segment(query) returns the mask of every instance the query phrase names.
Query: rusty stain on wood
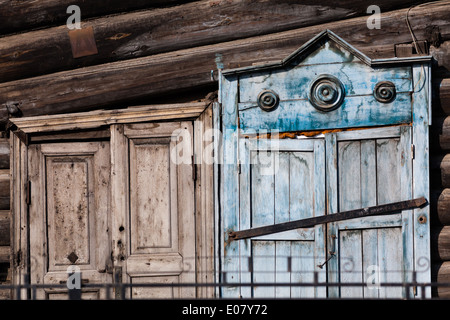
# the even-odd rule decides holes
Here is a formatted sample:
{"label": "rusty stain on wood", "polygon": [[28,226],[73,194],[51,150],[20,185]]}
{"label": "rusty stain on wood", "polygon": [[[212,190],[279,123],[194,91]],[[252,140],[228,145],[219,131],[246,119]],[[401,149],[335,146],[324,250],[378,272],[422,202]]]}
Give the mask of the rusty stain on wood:
{"label": "rusty stain on wood", "polygon": [[[251,133],[240,134],[240,138],[251,139],[296,139],[301,136],[306,137],[314,137],[323,134],[335,133],[340,132],[349,131],[353,131],[369,129],[369,127],[363,127],[359,128],[353,128],[331,129],[322,130],[306,131],[297,131],[281,132],[257,134],[249,134]],[[390,127],[411,126],[410,122],[405,124],[395,125],[381,126],[386,128]]]}
{"label": "rusty stain on wood", "polygon": [[97,54],[98,52],[92,26],[81,29],[70,30],[68,33],[72,50],[73,58],[77,58]]}

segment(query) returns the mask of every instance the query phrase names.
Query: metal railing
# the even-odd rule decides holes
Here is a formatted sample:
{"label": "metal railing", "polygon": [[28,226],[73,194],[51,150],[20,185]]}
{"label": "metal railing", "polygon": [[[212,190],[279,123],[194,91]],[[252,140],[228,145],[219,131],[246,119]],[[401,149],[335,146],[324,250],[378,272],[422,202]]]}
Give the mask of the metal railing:
{"label": "metal railing", "polygon": [[[191,288],[195,290],[202,288],[211,288],[216,294],[206,298],[217,299],[223,298],[220,293],[222,288],[242,288],[253,293],[250,298],[269,298],[273,299],[282,298],[282,299],[291,298],[288,296],[269,296],[265,297],[253,295],[255,288],[275,288],[279,289],[284,288],[288,288],[292,290],[296,288],[323,288],[327,291],[332,288],[337,288],[339,293],[351,288],[357,288],[361,290],[373,289],[373,284],[365,282],[319,282],[318,272],[314,272],[313,281],[292,283],[269,282],[259,283],[229,283],[225,282],[211,283],[122,283],[118,282],[108,283],[82,283],[80,287],[69,289],[67,284],[36,284],[26,283],[17,285],[13,284],[4,284],[0,285],[0,290],[10,290],[11,296],[15,300],[19,300],[23,299],[30,300],[43,299],[38,297],[37,291],[43,290],[48,294],[58,294],[59,298],[64,298],[70,300],[78,300],[83,299],[83,294],[91,292],[96,292],[96,299],[115,300],[137,299],[131,292],[132,289],[168,289],[172,292],[178,290]],[[349,296],[339,295],[335,297],[326,295],[322,297],[298,297],[294,299],[400,299],[404,300],[415,299],[426,299],[439,300],[444,299],[434,295],[430,296],[426,294],[428,287],[433,293],[439,288],[450,288],[450,283],[432,282],[423,283],[415,281],[417,273],[413,272],[413,278],[411,282],[382,282],[376,284],[378,290],[392,288],[401,288],[404,295],[395,297],[386,297],[370,298],[362,296]],[[175,295],[171,298],[184,298]],[[158,297],[153,296],[149,299],[158,299]],[[30,279],[25,276],[25,280]],[[236,298],[246,298],[237,296]]]}

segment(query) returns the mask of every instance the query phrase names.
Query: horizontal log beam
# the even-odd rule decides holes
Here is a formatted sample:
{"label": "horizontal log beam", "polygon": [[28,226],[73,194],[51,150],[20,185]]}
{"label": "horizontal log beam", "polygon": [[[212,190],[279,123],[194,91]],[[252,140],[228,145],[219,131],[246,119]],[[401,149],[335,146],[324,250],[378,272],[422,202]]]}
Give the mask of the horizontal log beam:
{"label": "horizontal log beam", "polygon": [[431,247],[433,260],[442,261],[450,261],[450,226],[445,226],[441,227],[435,227],[431,229]]}
{"label": "horizontal log beam", "polygon": [[[150,99],[156,95],[208,85],[217,82],[211,78],[211,70],[217,70],[217,63],[226,68],[251,65],[252,63],[283,58],[324,29],[330,29],[371,57],[379,57],[379,46],[390,47],[382,54],[389,52],[393,55],[393,43],[412,41],[404,20],[407,9],[383,14],[381,21],[383,28],[379,30],[367,28],[367,17],[356,18],[310,27],[257,37],[204,46],[84,68],[0,84],[0,117],[4,122],[7,118],[7,107],[18,107],[24,116],[83,111],[90,110],[115,103],[130,103],[137,99],[147,99],[145,103],[153,103]],[[410,19],[413,26],[421,26],[440,25],[442,38],[450,37],[450,26],[447,22],[450,15],[450,6],[436,5],[411,10]],[[421,40],[426,36],[422,28],[417,28],[416,36]]]}
{"label": "horizontal log beam", "polygon": [[434,225],[450,225],[450,187],[442,190],[433,190],[430,194],[431,216],[431,223]]}
{"label": "horizontal log beam", "polygon": [[[445,261],[445,262],[432,265],[432,281],[437,283],[446,284],[450,283],[450,261]],[[439,287],[433,289],[433,296],[435,297],[449,299],[450,297],[450,286],[445,286]]]}
{"label": "horizontal log beam", "polygon": [[115,0],[111,0],[106,4],[101,1],[59,0],[33,1],[22,1],[0,0],[0,34],[6,34],[51,25],[59,25],[64,23],[70,15],[66,13],[68,5],[79,5],[82,19],[139,9],[171,5],[187,2],[178,0],[135,0],[131,1]]}
{"label": "horizontal log beam", "polygon": [[0,210],[9,210],[10,208],[10,170],[8,169],[1,169],[0,172]]}
{"label": "horizontal log beam", "polygon": [[9,211],[3,211],[0,211],[0,246],[9,246],[10,244],[10,220]]}
{"label": "horizontal log beam", "polygon": [[446,117],[433,117],[432,124],[430,131],[430,145],[432,153],[438,153],[440,154],[444,151],[450,151],[450,116]]}
{"label": "horizontal log beam", "polygon": [[[84,22],[81,27],[93,27],[98,54],[79,58],[73,58],[66,25],[5,37],[0,43],[0,83],[66,70],[150,55],[260,35],[326,23],[363,15],[366,16],[367,3],[344,0],[337,1],[331,7],[314,3],[294,2],[290,0],[269,1],[263,0],[245,0],[215,1],[205,0],[167,8],[135,12],[91,20]],[[409,0],[384,0],[377,4],[383,11],[410,6]],[[417,13],[423,9],[419,8],[411,10],[411,20],[415,23],[424,23]],[[400,38],[396,32],[395,41],[411,41],[409,34]],[[388,18],[381,23],[393,23]],[[383,25],[383,30],[390,28]],[[365,29],[367,17],[364,18]],[[423,34],[421,38],[430,36]]]}
{"label": "horizontal log beam", "polygon": [[[438,101],[437,101],[443,113],[446,114],[450,115],[450,79],[442,79],[442,81],[440,81],[439,86],[437,90],[436,95],[438,97]],[[450,49],[448,52],[448,56],[450,57]]]}
{"label": "horizontal log beam", "polygon": [[11,250],[9,246],[0,246],[0,263],[9,263],[10,261],[10,250]]}
{"label": "horizontal log beam", "polygon": [[434,187],[438,187],[439,185],[445,188],[450,188],[450,154],[445,155],[441,155],[433,156],[430,159],[431,176],[435,179],[433,181]]}

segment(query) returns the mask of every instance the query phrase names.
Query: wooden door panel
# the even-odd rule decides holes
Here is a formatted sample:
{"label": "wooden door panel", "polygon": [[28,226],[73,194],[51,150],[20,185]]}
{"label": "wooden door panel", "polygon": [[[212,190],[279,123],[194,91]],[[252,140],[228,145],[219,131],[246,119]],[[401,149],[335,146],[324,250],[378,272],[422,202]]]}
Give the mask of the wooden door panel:
{"label": "wooden door panel", "polygon": [[[110,242],[108,221],[109,207],[110,147],[108,142],[70,142],[35,145],[29,146],[29,174],[31,185],[31,194],[30,213],[33,217],[30,230],[31,283],[58,284],[65,283],[68,277],[68,267],[75,266],[80,270],[83,281],[90,283],[103,283],[111,281],[111,275],[105,272],[111,264],[110,257]],[[61,290],[46,289],[37,291],[38,297],[53,299],[66,296]],[[105,296],[97,290],[98,296]]]}
{"label": "wooden door panel", "polygon": [[178,223],[177,218],[176,166],[170,164],[170,138],[163,139],[156,138],[154,139],[130,139],[130,216],[131,254],[164,252],[177,250],[178,234],[176,227]]}
{"label": "wooden door panel", "polygon": [[65,268],[75,262],[79,265],[89,265],[91,262],[91,244],[89,225],[95,225],[93,198],[88,196],[95,193],[93,179],[93,156],[88,156],[83,158],[77,157],[67,157],[46,157],[46,161],[47,173],[46,177],[47,185],[47,198],[49,265],[49,271],[62,270],[61,267]]}
{"label": "wooden door panel", "polygon": [[[123,157],[120,165],[114,166],[113,185],[118,187],[112,189],[113,197],[120,197],[123,193],[127,194],[116,202],[123,210],[114,210],[113,243],[120,243],[114,254],[116,258],[115,265],[122,268],[122,281],[136,284],[157,283],[165,285],[160,287],[136,287],[127,292],[128,297],[139,299],[144,298],[195,297],[195,287],[173,288],[166,286],[172,283],[195,283],[195,236],[193,175],[191,162],[193,153],[192,136],[192,124],[188,122],[171,122],[169,123],[143,123],[112,127],[112,135],[117,154]],[[190,162],[188,163],[182,160],[183,155]],[[128,201],[128,204],[119,203],[121,201]]]}

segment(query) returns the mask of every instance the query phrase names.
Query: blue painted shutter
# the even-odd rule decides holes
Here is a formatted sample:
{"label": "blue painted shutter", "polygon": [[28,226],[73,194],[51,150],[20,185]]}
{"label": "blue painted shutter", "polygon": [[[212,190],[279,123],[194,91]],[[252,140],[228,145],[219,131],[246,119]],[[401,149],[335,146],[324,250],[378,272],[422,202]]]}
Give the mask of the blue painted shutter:
{"label": "blue painted shutter", "polygon": [[[241,168],[240,181],[240,230],[316,216],[325,215],[325,192],[324,139],[312,139],[298,140],[294,139],[274,140],[259,139],[255,140],[244,139],[240,141],[239,156]],[[315,271],[323,282],[326,278],[326,270],[316,267],[326,259],[325,248],[324,225],[313,228],[299,229],[262,236],[240,241],[240,274],[242,283],[253,283],[255,287],[243,287],[240,295],[244,297],[273,297],[280,298],[311,297],[325,297],[326,291],[322,288],[295,286],[295,283],[313,282]],[[293,287],[281,286],[258,286],[259,283],[292,283]]]}
{"label": "blue painted shutter", "polygon": [[[379,283],[401,283],[412,280],[413,260],[413,217],[412,210],[404,210],[393,214],[355,219],[330,224],[329,233],[335,236],[336,258],[330,262],[330,279],[335,282],[367,283],[370,287],[355,286],[338,288],[330,287],[330,295],[343,297],[388,298],[397,298],[406,296],[405,288],[401,286],[395,287],[378,286]],[[336,148],[330,148],[328,156],[337,161],[337,179],[330,181],[338,196],[338,211],[343,211],[412,199],[412,168],[410,127],[396,127],[398,128],[366,130],[361,138],[361,132],[344,132],[336,135]]]}

